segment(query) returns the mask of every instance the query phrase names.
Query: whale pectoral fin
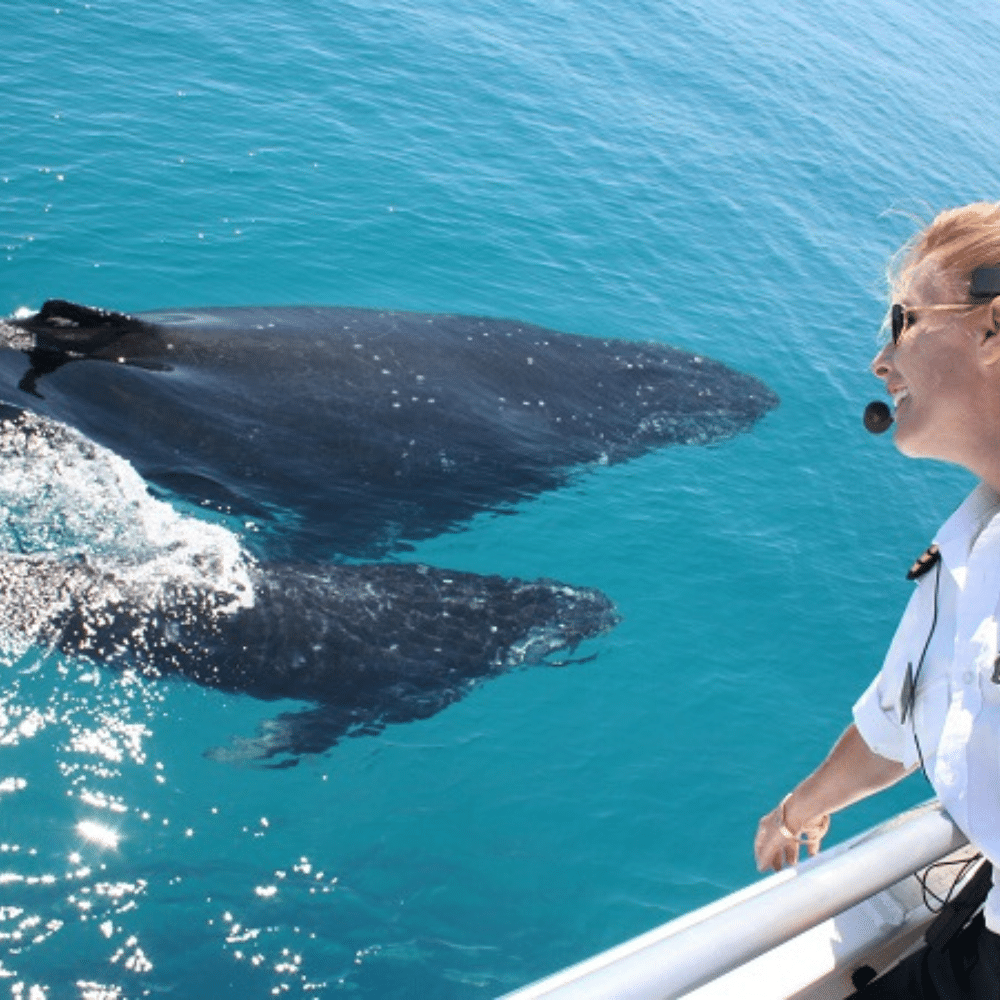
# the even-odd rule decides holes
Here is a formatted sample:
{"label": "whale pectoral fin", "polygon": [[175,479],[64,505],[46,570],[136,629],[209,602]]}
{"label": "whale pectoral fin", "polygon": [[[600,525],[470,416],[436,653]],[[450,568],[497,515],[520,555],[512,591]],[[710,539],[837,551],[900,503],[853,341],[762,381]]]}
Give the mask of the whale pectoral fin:
{"label": "whale pectoral fin", "polygon": [[301,755],[322,753],[335,745],[345,736],[376,735],[384,729],[385,723],[373,713],[321,704],[314,708],[297,712],[283,713],[259,724],[256,737],[236,737],[226,746],[211,748],[205,751],[205,756],[213,760],[236,764],[256,765],[274,769],[282,769],[297,765]]}
{"label": "whale pectoral fin", "polygon": [[18,384],[19,389],[40,399],[44,398],[37,390],[37,380],[43,376],[52,373],[72,359],[66,354],[50,350],[34,348],[26,353],[31,365]]}

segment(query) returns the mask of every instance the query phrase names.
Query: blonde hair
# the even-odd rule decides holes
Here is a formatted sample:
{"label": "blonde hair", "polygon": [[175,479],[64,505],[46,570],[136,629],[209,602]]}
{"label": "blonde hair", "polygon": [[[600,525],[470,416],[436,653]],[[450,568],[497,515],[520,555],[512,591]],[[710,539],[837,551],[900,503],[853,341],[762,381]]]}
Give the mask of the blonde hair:
{"label": "blonde hair", "polygon": [[977,268],[987,266],[1000,267],[1000,203],[977,202],[941,212],[935,219],[905,245],[890,266],[888,276],[891,288],[900,284],[914,268],[928,260],[934,260],[945,269],[956,272],[965,282],[971,282],[971,275]]}

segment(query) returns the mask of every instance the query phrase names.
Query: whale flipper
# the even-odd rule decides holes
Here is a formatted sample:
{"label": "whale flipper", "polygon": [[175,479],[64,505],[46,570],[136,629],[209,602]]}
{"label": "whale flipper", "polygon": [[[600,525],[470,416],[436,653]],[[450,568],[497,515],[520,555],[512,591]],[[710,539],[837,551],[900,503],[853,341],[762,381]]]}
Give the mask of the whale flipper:
{"label": "whale flipper", "polygon": [[357,709],[351,710],[324,704],[297,712],[282,713],[272,719],[267,719],[260,723],[255,737],[234,736],[228,745],[208,748],[204,756],[223,763],[261,765],[268,768],[279,769],[295,766],[303,755],[322,753],[347,736],[374,736],[383,731],[387,723],[369,710]]}

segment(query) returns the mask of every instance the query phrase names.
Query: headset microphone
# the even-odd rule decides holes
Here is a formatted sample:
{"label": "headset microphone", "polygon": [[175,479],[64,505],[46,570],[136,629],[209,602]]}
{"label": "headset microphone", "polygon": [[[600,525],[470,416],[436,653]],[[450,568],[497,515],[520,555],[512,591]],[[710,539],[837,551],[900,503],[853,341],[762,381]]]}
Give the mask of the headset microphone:
{"label": "headset microphone", "polygon": [[895,422],[889,407],[884,401],[872,401],[865,407],[863,419],[865,428],[872,434],[882,434]]}

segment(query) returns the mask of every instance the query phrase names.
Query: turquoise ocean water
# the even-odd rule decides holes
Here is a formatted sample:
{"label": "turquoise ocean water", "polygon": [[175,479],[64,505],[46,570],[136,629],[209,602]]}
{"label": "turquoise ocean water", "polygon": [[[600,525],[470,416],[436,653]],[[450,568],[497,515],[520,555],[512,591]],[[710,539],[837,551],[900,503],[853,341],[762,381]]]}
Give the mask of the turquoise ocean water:
{"label": "turquoise ocean water", "polygon": [[[440,1000],[495,996],[733,890],[755,878],[750,846],[757,818],[822,757],[879,661],[909,590],[902,573],[971,484],[959,471],[908,462],[861,429],[860,409],[879,389],[866,370],[884,308],[882,266],[921,216],[975,198],[999,199],[1000,14],[993,4],[845,0],[835,5],[719,0],[705,2],[310,0],[282,5],[214,0],[71,0],[63,5],[0,0],[0,314],[56,296],[121,310],[256,303],[341,304],[514,317],[574,333],[667,341],[755,373],[782,395],[782,406],[750,433],[713,448],[671,448],[626,465],[583,472],[570,487],[419,545],[411,557],[446,567],[596,585],[617,601],[623,624],[586,648],[596,659],[563,670],[529,669],[494,681],[434,718],[344,744],[289,771],[263,772],[206,761],[201,750],[271,714],[271,707],[181,684],[130,686],[98,672],[62,675],[50,663],[16,664],[0,690],[0,996],[64,998],[335,996]],[[927,794],[916,782],[835,821],[839,839]],[[87,821],[115,831],[117,845],[80,837]]]}

